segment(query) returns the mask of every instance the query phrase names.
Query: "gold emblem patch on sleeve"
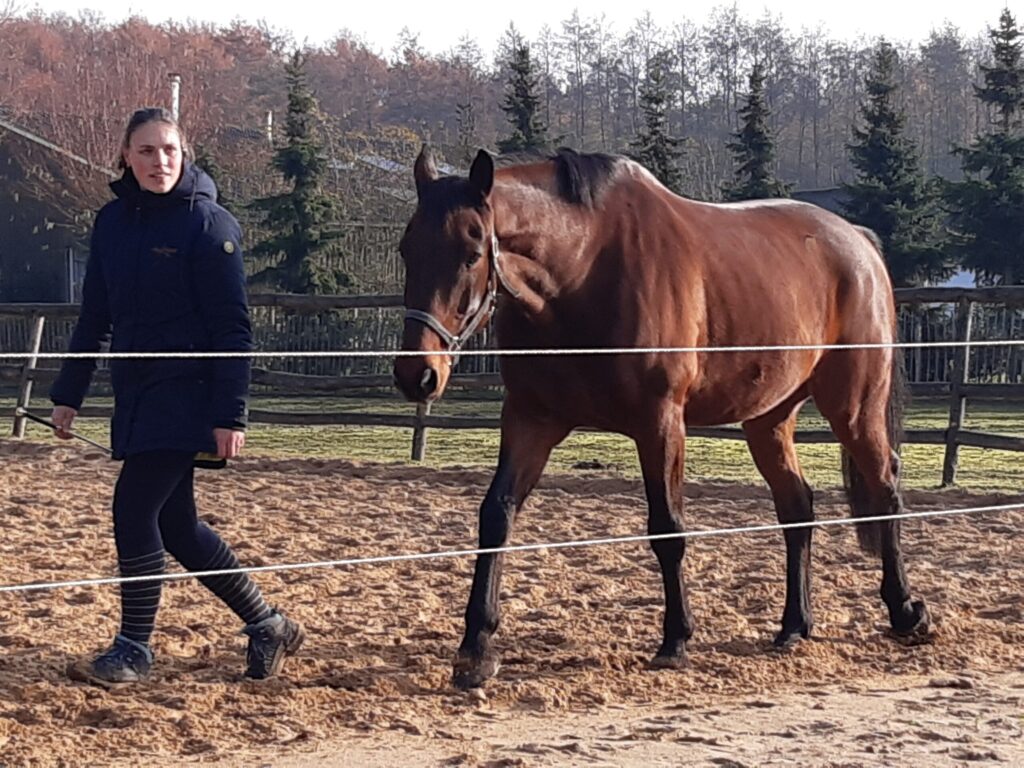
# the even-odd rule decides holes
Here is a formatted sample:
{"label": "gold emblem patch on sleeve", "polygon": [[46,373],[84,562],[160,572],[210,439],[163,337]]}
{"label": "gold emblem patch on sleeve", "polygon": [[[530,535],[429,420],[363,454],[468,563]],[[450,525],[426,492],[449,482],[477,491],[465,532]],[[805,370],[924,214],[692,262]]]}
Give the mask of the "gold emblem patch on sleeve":
{"label": "gold emblem patch on sleeve", "polygon": [[235,251],[235,245],[230,240],[226,240],[223,244],[223,250],[228,254],[233,254]]}

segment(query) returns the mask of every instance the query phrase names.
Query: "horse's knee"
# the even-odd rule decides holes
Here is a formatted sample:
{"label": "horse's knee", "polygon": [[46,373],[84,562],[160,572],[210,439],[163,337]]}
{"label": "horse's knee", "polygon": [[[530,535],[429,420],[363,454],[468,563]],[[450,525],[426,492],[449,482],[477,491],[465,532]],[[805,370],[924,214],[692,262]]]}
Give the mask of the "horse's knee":
{"label": "horse's knee", "polygon": [[813,509],[813,504],[814,494],[812,489],[808,483],[804,480],[801,481],[802,492],[805,504],[808,508]]}
{"label": "horse's knee", "polygon": [[773,499],[778,519],[782,523],[808,522],[814,520],[813,499],[813,490],[803,479],[798,477],[797,481],[784,487],[777,485],[773,490]]}
{"label": "horse's knee", "polygon": [[872,500],[872,510],[877,516],[899,514],[903,509],[902,497],[898,488],[895,484],[886,483],[879,490]]}
{"label": "horse's knee", "polygon": [[[684,528],[680,520],[649,520],[647,530],[648,535],[654,536],[658,536],[682,532]],[[667,538],[662,541],[672,541],[672,539]]]}
{"label": "horse's knee", "polygon": [[[649,542],[652,550],[660,562],[672,562],[679,561],[684,557],[686,540],[683,535],[654,540]],[[670,532],[662,531],[660,532],[652,532],[651,535],[658,535],[666,533],[681,533],[681,531],[674,531]]]}
{"label": "horse's knee", "polygon": [[492,498],[488,497],[481,506],[479,516],[479,534],[481,546],[486,548],[504,546],[508,540],[515,511],[515,505],[512,499],[498,497]]}

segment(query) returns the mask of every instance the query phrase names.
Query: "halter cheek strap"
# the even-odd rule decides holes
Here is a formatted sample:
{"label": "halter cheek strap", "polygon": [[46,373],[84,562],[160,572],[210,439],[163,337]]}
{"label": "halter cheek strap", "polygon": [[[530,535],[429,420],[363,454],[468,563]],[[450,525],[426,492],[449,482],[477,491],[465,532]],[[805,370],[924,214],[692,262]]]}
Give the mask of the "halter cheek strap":
{"label": "halter cheek strap", "polygon": [[[511,287],[500,265],[500,251],[497,237],[492,231],[487,293],[475,312],[457,335],[450,332],[436,317],[425,311],[414,309],[405,309],[405,319],[423,323],[437,334],[445,344],[447,352],[458,352],[479,328],[492,311],[496,303],[499,288],[503,288],[514,298],[518,298],[520,294]],[[459,356],[456,354],[451,356],[451,368],[457,364]]]}
{"label": "halter cheek strap", "polygon": [[434,316],[424,311],[413,309],[407,309],[405,313],[405,319],[410,320],[414,320],[423,323],[436,333],[445,343],[449,350],[461,348],[462,340],[459,336],[452,335]]}

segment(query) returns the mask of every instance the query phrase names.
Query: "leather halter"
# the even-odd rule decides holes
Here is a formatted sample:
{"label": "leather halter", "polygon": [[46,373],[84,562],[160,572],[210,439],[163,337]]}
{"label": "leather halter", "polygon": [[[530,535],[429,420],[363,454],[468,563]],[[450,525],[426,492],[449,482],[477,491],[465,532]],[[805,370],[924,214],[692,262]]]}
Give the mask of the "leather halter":
{"label": "leather halter", "polygon": [[[457,353],[478,329],[494,308],[500,288],[504,288],[514,299],[520,295],[510,285],[500,265],[500,253],[497,236],[492,232],[491,239],[487,293],[474,313],[456,334],[451,333],[438,319],[428,312],[415,309],[405,309],[405,320],[412,320],[423,323],[437,334],[447,346],[445,351]],[[458,353],[450,357],[451,368],[455,366],[459,358]]]}

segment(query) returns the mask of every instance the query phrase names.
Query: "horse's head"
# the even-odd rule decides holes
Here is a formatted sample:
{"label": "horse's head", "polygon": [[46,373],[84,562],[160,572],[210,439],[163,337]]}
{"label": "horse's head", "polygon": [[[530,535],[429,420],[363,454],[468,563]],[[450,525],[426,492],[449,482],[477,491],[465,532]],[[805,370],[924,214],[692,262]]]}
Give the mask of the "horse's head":
{"label": "horse's head", "polygon": [[395,384],[409,400],[425,403],[440,398],[447,384],[456,359],[450,353],[456,353],[470,336],[483,326],[492,311],[498,283],[497,250],[490,196],[494,181],[494,163],[489,154],[482,150],[476,156],[468,177],[439,176],[428,149],[424,147],[416,161],[414,171],[418,200],[417,208],[407,226],[399,247],[406,271],[404,298],[406,310],[402,349],[422,354],[397,358],[394,369]]}

